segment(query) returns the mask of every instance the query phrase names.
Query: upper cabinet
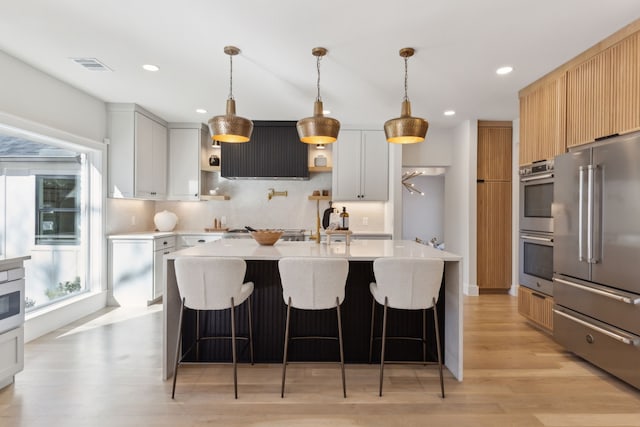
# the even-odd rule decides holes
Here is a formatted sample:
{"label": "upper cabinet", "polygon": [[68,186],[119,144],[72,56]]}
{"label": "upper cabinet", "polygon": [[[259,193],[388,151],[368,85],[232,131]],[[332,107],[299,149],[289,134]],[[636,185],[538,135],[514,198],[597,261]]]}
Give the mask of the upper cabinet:
{"label": "upper cabinet", "polygon": [[519,165],[525,165],[541,160],[551,159],[565,151],[566,117],[566,76],[563,74],[559,76],[545,79],[525,93],[520,93],[520,140]]}
{"label": "upper cabinet", "polygon": [[477,175],[477,179],[491,181],[510,181],[511,177],[512,157],[511,159],[512,148],[512,126],[511,122],[496,122],[478,121]]}
{"label": "upper cabinet", "polygon": [[388,183],[389,179],[388,166],[388,145],[383,131],[341,130],[337,142],[332,146],[333,154],[333,200],[346,201],[388,201]]}
{"label": "upper cabinet", "polygon": [[567,147],[591,142],[596,139],[614,134],[621,134],[640,129],[640,73],[639,34],[635,33],[583,62],[569,69],[567,73]]}
{"label": "upper cabinet", "polygon": [[110,140],[108,150],[108,178],[109,186],[108,193],[109,197],[152,199],[165,199],[167,191],[167,132],[166,123],[157,117],[138,106],[133,104],[108,104],[108,136]]}
{"label": "upper cabinet", "polygon": [[171,123],[169,127],[169,199],[176,200],[198,200],[203,196],[207,195],[212,187],[215,178],[213,175],[215,171],[219,170],[219,166],[210,166],[209,161],[209,156],[218,156],[219,165],[219,149],[215,149],[218,153],[214,153],[211,147],[211,141],[208,134],[208,129],[200,123]]}

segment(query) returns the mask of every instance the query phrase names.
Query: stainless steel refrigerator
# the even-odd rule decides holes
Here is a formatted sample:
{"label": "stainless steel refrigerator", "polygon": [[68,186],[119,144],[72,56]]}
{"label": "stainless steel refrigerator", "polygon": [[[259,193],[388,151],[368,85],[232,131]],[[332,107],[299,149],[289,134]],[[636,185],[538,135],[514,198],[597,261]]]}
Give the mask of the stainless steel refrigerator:
{"label": "stainless steel refrigerator", "polygon": [[554,339],[569,350],[634,386],[640,389],[640,132],[608,139],[578,150],[556,157],[553,210],[554,224]]}

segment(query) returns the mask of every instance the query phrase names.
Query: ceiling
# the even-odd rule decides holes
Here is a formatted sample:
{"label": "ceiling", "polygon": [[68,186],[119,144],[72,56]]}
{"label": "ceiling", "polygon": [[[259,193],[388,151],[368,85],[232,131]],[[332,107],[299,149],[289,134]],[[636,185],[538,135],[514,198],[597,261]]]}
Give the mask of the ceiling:
{"label": "ceiling", "polygon": [[[389,118],[398,117],[403,94],[404,65],[398,49],[408,46],[417,50],[409,62],[408,89],[414,115],[428,119],[433,127],[450,127],[468,119],[511,120],[518,117],[517,91],[640,16],[640,0],[401,0],[372,2],[368,0],[328,0],[309,2],[298,0],[182,0],[114,0],[99,2],[80,0],[23,0],[3,2],[0,17],[0,50],[107,102],[135,102],[170,122],[205,122],[213,115],[223,114],[229,87],[229,58],[222,52],[225,45],[237,45],[243,52],[234,58],[233,89],[238,115],[257,120],[296,120],[311,115],[316,92],[316,63],[310,49],[320,45],[330,50],[321,63],[321,93],[325,108],[345,126],[380,126]],[[89,71],[71,61],[70,57],[95,57],[114,72]],[[498,77],[494,70],[503,65],[514,66],[513,73]],[[141,64],[156,64],[161,70],[154,73],[142,70]],[[445,118],[444,110],[454,109],[457,115]],[[197,107],[209,110],[206,114],[195,113]]]}

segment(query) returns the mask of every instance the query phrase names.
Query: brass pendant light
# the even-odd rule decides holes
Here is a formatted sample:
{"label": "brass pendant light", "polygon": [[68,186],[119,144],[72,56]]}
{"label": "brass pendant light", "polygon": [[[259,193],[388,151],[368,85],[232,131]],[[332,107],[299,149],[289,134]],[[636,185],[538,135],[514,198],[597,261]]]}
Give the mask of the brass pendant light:
{"label": "brass pendant light", "polygon": [[424,141],[428,128],[428,122],[424,119],[411,116],[411,107],[407,92],[407,82],[408,78],[407,65],[408,58],[412,56],[415,52],[413,48],[403,48],[399,52],[405,63],[404,97],[401,108],[401,117],[388,120],[384,125],[385,134],[388,142],[400,144],[407,144],[420,142]]}
{"label": "brass pendant light", "polygon": [[212,117],[208,122],[212,140],[221,142],[236,143],[241,143],[249,141],[253,130],[253,121],[236,115],[235,100],[232,93],[232,76],[233,72],[232,61],[234,56],[240,53],[240,49],[234,46],[226,46],[224,49],[225,54],[229,55],[230,61],[230,89],[228,98],[226,102],[226,115]]}
{"label": "brass pendant light", "polygon": [[327,54],[327,49],[320,47],[312,48],[312,53],[317,59],[317,97],[314,103],[314,115],[297,121],[297,130],[301,141],[310,144],[327,144],[336,142],[340,127],[340,123],[338,120],[324,116],[323,111],[323,103],[320,94],[320,59]]}

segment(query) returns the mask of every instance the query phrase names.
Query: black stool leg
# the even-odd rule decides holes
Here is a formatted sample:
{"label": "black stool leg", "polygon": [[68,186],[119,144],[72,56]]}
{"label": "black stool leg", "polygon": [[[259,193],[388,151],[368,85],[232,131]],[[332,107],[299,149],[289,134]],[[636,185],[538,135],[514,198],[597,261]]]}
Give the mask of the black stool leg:
{"label": "black stool leg", "polygon": [[346,385],[345,376],[344,357],[343,344],[342,329],[340,308],[339,299],[340,298],[336,297],[336,307],[338,327],[338,332],[340,355],[340,361],[342,378],[343,394],[344,398],[346,398]]}
{"label": "black stool leg", "polygon": [[423,323],[422,326],[422,335],[423,357],[423,362],[426,362],[427,346],[427,341],[426,343],[427,337],[426,331],[427,327],[426,314],[426,309],[423,309],[422,312]]}
{"label": "black stool leg", "polygon": [[435,298],[433,298],[433,302],[434,318],[435,325],[436,341],[438,357],[438,361],[440,377],[441,391],[442,398],[445,397],[443,377],[442,358],[441,351],[440,338],[437,311]]}
{"label": "black stool leg", "polygon": [[383,382],[384,361],[385,353],[386,333],[387,315],[388,299],[389,298],[385,297],[385,301],[383,313],[383,318],[381,350],[380,373],[380,379],[379,396],[382,396]]}
{"label": "black stool leg", "polygon": [[375,310],[375,306],[376,302],[372,295],[372,301],[371,320],[370,342],[369,353],[369,363],[372,363],[373,341],[374,337],[374,330]]}
{"label": "black stool leg", "polygon": [[282,375],[281,398],[285,397],[284,396],[284,392],[286,372],[288,349],[289,333],[290,319],[291,303],[291,299],[289,296],[287,307],[287,311],[285,331],[284,344],[283,367]]}
{"label": "black stool leg", "polygon": [[178,336],[176,344],[175,360],[173,381],[172,390],[172,399],[174,399],[175,393],[176,383],[178,371],[178,367],[180,359],[180,354],[182,334],[182,325],[184,310],[185,299],[183,298],[181,302],[180,316],[178,323]]}
{"label": "black stool leg", "polygon": [[233,364],[234,386],[234,391],[235,399],[239,398],[238,397],[237,388],[237,362],[236,347],[235,314],[234,299],[232,296],[231,301],[231,321],[232,343],[232,360]]}
{"label": "black stool leg", "polygon": [[253,344],[252,323],[252,313],[251,296],[249,296],[248,301],[248,311],[249,333],[249,339],[250,357],[251,365],[254,365],[254,351]]}

